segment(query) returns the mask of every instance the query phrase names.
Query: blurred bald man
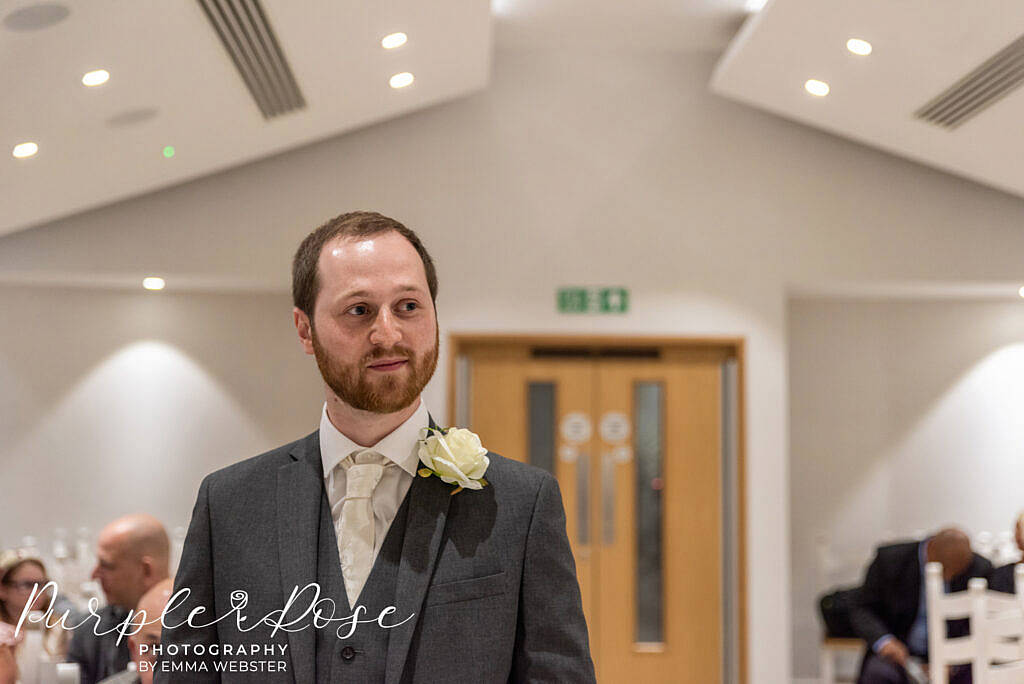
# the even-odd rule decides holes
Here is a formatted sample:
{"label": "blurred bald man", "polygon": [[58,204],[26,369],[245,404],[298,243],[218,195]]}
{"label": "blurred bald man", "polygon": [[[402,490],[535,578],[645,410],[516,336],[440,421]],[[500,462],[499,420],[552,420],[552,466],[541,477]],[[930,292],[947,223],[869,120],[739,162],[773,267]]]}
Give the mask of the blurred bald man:
{"label": "blurred bald man", "polygon": [[135,607],[149,590],[169,577],[170,542],[164,526],[155,517],[145,514],[131,514],[111,522],[100,533],[97,546],[97,564],[92,574],[93,579],[98,580],[109,604],[99,612],[100,620],[96,629],[91,621],[74,631],[67,659],[80,665],[81,684],[94,684],[126,669],[131,656],[127,639],[117,643],[117,632],[97,636],[95,632],[109,632],[125,619],[129,610]]}
{"label": "blurred bald man", "polygon": [[[868,643],[869,650],[862,664],[858,684],[905,684],[910,681],[905,668],[911,656],[927,662],[928,637],[924,574],[926,563],[941,562],[947,592],[966,591],[969,578],[988,576],[992,569],[991,562],[972,552],[968,536],[957,528],[946,528],[919,542],[909,542],[879,547],[851,609],[850,620],[855,632]],[[970,669],[958,668],[950,673],[950,684],[970,684]],[[953,637],[965,635],[968,631],[967,620],[949,621],[948,636]]]}

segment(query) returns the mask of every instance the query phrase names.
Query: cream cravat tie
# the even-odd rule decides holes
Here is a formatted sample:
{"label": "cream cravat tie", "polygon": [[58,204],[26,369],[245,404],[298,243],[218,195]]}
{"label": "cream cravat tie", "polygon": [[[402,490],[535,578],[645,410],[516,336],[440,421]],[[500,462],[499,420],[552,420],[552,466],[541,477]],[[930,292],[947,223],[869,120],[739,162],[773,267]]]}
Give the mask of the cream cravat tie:
{"label": "cream cravat tie", "polygon": [[375,525],[372,507],[372,495],[383,474],[385,457],[371,450],[363,450],[343,459],[338,465],[346,471],[346,490],[337,531],[337,538],[341,565],[346,591],[350,605],[353,609],[370,572],[373,564],[375,540]]}

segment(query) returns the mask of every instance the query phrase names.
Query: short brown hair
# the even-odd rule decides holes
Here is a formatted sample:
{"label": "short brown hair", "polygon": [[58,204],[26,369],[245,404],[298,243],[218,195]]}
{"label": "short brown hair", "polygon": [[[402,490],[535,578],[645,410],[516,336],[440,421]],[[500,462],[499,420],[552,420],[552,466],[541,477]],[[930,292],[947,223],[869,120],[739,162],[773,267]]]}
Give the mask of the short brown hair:
{"label": "short brown hair", "polygon": [[438,284],[435,266],[432,259],[416,233],[395,220],[375,212],[357,211],[342,214],[329,220],[309,234],[301,243],[293,259],[292,274],[292,290],[294,306],[306,313],[312,321],[315,304],[320,287],[318,268],[318,261],[324,245],[335,238],[363,238],[387,232],[397,232],[410,242],[419,255],[423,264],[432,301],[436,302]]}
{"label": "short brown hair", "polygon": [[[7,551],[0,555],[0,583],[7,585],[11,584],[14,572],[23,566],[29,564],[34,564],[40,569],[43,575],[47,576],[46,568],[42,560],[32,556],[24,556],[19,553]],[[10,614],[4,601],[0,599],[0,620],[14,625],[20,616]]]}

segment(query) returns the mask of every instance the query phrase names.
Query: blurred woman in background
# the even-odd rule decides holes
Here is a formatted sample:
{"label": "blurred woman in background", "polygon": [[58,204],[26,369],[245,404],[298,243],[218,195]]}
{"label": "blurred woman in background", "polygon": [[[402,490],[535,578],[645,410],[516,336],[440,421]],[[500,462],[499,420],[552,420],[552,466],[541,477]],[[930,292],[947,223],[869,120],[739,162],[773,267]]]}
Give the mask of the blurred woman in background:
{"label": "blurred woman in background", "polygon": [[[16,553],[5,553],[0,556],[0,684],[11,684],[15,682],[30,684],[36,682],[40,662],[46,660],[61,662],[66,654],[69,633],[60,627],[49,629],[44,624],[25,622],[16,638],[15,629],[26,607],[36,585],[42,586],[48,581],[45,566],[38,558],[21,556]],[[51,598],[51,591],[37,593],[30,610],[46,610]]]}

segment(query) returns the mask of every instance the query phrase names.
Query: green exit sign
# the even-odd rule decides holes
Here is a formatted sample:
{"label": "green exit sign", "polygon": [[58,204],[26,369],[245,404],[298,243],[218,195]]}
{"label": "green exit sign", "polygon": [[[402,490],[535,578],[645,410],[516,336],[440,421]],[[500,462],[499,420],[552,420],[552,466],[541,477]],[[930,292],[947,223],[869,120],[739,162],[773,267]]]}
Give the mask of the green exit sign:
{"label": "green exit sign", "polygon": [[566,287],[557,289],[557,309],[559,313],[626,313],[629,308],[629,293],[626,288],[618,287],[590,288],[572,287]]}

